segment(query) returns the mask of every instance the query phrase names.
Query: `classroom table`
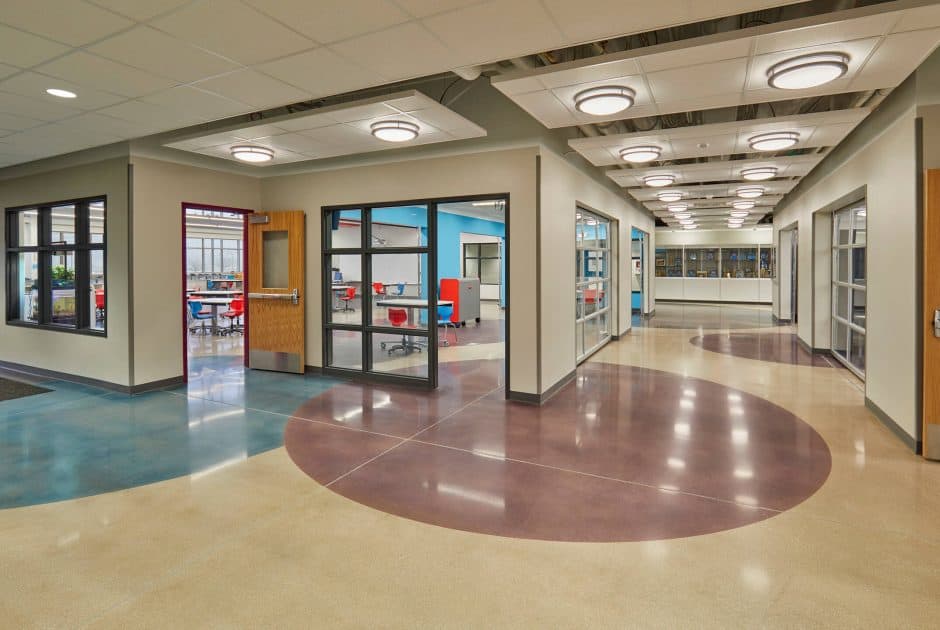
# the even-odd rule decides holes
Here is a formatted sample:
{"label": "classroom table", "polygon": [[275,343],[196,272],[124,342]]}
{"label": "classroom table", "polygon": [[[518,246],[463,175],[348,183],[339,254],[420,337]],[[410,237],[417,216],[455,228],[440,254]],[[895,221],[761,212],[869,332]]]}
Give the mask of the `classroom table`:
{"label": "classroom table", "polygon": [[229,306],[233,300],[232,298],[206,298],[204,299],[194,300],[199,302],[204,306],[208,306],[211,308],[212,318],[212,330],[213,334],[217,334],[218,330],[218,310],[219,306]]}
{"label": "classroom table", "polygon": [[219,297],[230,297],[243,295],[243,291],[239,290],[238,291],[232,290],[206,290],[202,291],[198,290],[189,291],[190,296]]}
{"label": "classroom table", "polygon": [[[427,310],[429,301],[422,298],[392,298],[390,299],[381,299],[376,302],[377,306],[397,308],[405,308],[408,312],[408,323],[413,325],[416,321],[415,316],[415,309]],[[426,344],[412,341],[414,335],[407,335],[408,328],[403,328],[403,337],[408,338],[403,344],[407,350],[421,347]],[[450,300],[438,300],[438,306],[453,306],[454,302]],[[435,314],[433,321],[436,322],[437,318]]]}

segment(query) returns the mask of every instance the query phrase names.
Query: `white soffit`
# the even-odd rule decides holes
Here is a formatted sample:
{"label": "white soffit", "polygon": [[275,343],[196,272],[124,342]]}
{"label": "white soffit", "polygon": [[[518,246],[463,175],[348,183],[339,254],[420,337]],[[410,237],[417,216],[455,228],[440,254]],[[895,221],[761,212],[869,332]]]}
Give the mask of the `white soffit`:
{"label": "white soffit", "polygon": [[759,186],[765,190],[764,195],[775,196],[782,196],[789,192],[796,184],[798,180],[770,180],[758,182],[747,182],[741,181],[712,184],[683,186],[679,185],[664,188],[644,187],[630,190],[630,195],[642,203],[656,201],[658,193],[666,191],[677,191],[683,195],[681,202],[687,203],[691,200],[705,200],[712,198],[735,197],[737,188],[744,186]]}
{"label": "white soffit", "polygon": [[776,131],[791,131],[799,134],[799,142],[788,150],[829,147],[835,146],[869,114],[869,108],[858,108],[845,110],[683,127],[645,132],[583,138],[569,140],[569,145],[596,166],[606,166],[624,163],[619,154],[620,149],[637,146],[656,146],[662,149],[661,161],[735,154],[757,153],[748,144],[749,139],[758,134]]}
{"label": "white soffit", "polygon": [[[563,0],[128,0],[4,0],[0,10],[0,167],[275,107],[480,64],[606,38],[791,4],[794,0],[721,0],[651,3],[644,0],[582,0],[575,5]],[[44,94],[45,87],[62,87],[77,92],[78,98],[67,102]],[[199,102],[197,109],[186,106],[190,100]],[[83,124],[93,119],[92,132]]]}
{"label": "white soffit", "polygon": [[[935,1],[925,0],[893,2],[648,47],[494,77],[492,84],[546,126],[551,128],[840,93],[896,87],[940,44],[940,12]],[[785,90],[768,87],[766,72],[774,64],[797,55],[830,51],[844,52],[850,56],[848,72],[844,77],[812,89]],[[574,95],[586,89],[607,85],[623,85],[636,90],[635,106],[611,116],[591,116],[574,109]]]}
{"label": "white soffit", "polygon": [[761,167],[773,167],[777,169],[776,178],[801,177],[807,174],[821,161],[825,154],[814,153],[800,156],[683,164],[649,168],[615,169],[606,171],[606,175],[624,188],[647,187],[643,180],[644,177],[655,175],[671,175],[675,177],[675,186],[698,182],[738,181],[738,186],[749,185],[763,185],[760,181],[752,182],[742,179],[741,174],[742,169]]}
{"label": "white soffit", "polygon": [[[738,197],[731,196],[729,197],[713,197],[702,199],[691,199],[685,198],[680,202],[673,202],[687,204],[690,212],[704,212],[722,210],[727,213],[731,208],[730,203],[742,199]],[[755,203],[754,212],[758,209],[765,212],[773,207],[782,199],[782,195],[766,195],[759,198],[747,200]],[[669,203],[657,201],[647,201],[642,204],[659,216],[662,211],[664,217],[671,214],[667,208]]]}
{"label": "white soffit", "polygon": [[[376,151],[406,148],[412,146],[481,137],[487,135],[485,130],[431,98],[415,90],[410,90],[381,97],[355,101],[294,114],[260,120],[255,124],[199,136],[191,136],[165,144],[168,147],[235,161],[230,152],[232,146],[240,144],[256,144],[275,150],[274,160],[261,165],[266,166]],[[415,140],[401,143],[385,142],[371,135],[371,125],[376,122],[395,119],[413,123],[419,126],[419,135]]]}

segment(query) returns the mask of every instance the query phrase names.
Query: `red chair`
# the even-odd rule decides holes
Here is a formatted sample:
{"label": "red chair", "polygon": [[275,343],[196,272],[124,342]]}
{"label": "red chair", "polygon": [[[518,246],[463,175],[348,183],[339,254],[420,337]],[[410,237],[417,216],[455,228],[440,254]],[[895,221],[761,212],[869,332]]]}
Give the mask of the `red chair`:
{"label": "red chair", "polygon": [[[393,327],[400,328],[405,327],[408,322],[408,314],[406,309],[400,308],[388,308],[387,315],[389,321]],[[408,341],[407,337],[404,333],[400,343],[387,349],[390,356],[396,350],[403,350],[406,354],[411,352],[414,348],[420,350],[420,346],[414,343]],[[386,349],[386,342],[381,342],[381,348]]]}
{"label": "red chair", "polygon": [[356,287],[348,287],[346,291],[345,295],[340,296],[340,300],[344,302],[344,311],[353,311],[356,310],[350,307],[350,302],[356,298]]}
{"label": "red chair", "polygon": [[95,289],[95,310],[96,321],[103,320],[105,315],[105,297],[103,289]]}
{"label": "red chair", "polygon": [[372,285],[374,292],[376,296],[386,296],[386,289],[384,284],[380,282],[373,282]]}
{"label": "red chair", "polygon": [[219,331],[221,335],[234,334],[244,334],[243,326],[240,325],[236,326],[236,321],[244,315],[244,298],[239,297],[232,300],[229,306],[229,310],[221,314],[221,317],[226,318],[230,320],[230,328]]}

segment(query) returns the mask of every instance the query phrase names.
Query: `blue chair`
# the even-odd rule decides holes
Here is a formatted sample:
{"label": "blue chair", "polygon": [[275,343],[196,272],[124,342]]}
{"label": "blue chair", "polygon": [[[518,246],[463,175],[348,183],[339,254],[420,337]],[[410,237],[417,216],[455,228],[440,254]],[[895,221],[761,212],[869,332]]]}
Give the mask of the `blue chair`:
{"label": "blue chair", "polygon": [[445,346],[450,345],[446,337],[446,331],[448,326],[453,327],[454,331],[454,343],[457,344],[457,326],[451,320],[453,313],[453,306],[447,305],[439,305],[437,308],[438,321],[437,322],[438,326],[445,326],[444,337],[438,341]]}
{"label": "blue chair", "polygon": [[[205,320],[211,320],[212,316],[210,312],[206,311],[202,311],[202,302],[195,300],[190,300],[188,303],[190,319],[191,324],[197,321],[202,321],[201,328],[202,333],[206,334]],[[190,326],[189,331],[194,334],[200,327]]]}
{"label": "blue chair", "polygon": [[405,283],[401,282],[399,282],[396,286],[397,293],[397,297],[401,297],[404,295],[405,289]]}

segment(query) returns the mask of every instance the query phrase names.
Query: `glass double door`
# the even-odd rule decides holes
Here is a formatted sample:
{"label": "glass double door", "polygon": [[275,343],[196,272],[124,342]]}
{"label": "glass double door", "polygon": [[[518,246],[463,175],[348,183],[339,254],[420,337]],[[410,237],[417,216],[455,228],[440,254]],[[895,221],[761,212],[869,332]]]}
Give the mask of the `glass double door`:
{"label": "glass double door", "polygon": [[864,377],[866,362],[867,278],[866,267],[867,227],[867,209],[865,203],[859,203],[833,213],[832,268],[832,317],[831,346],[834,356],[860,377]]}
{"label": "glass double door", "polygon": [[323,218],[323,364],[329,372],[367,374],[382,380],[411,381],[437,387],[437,307],[435,255],[436,229],[436,208],[431,204],[324,209]]}
{"label": "glass double door", "polygon": [[607,342],[611,336],[611,288],[611,223],[609,219],[583,209],[578,209],[576,217],[576,355],[579,363]]}

